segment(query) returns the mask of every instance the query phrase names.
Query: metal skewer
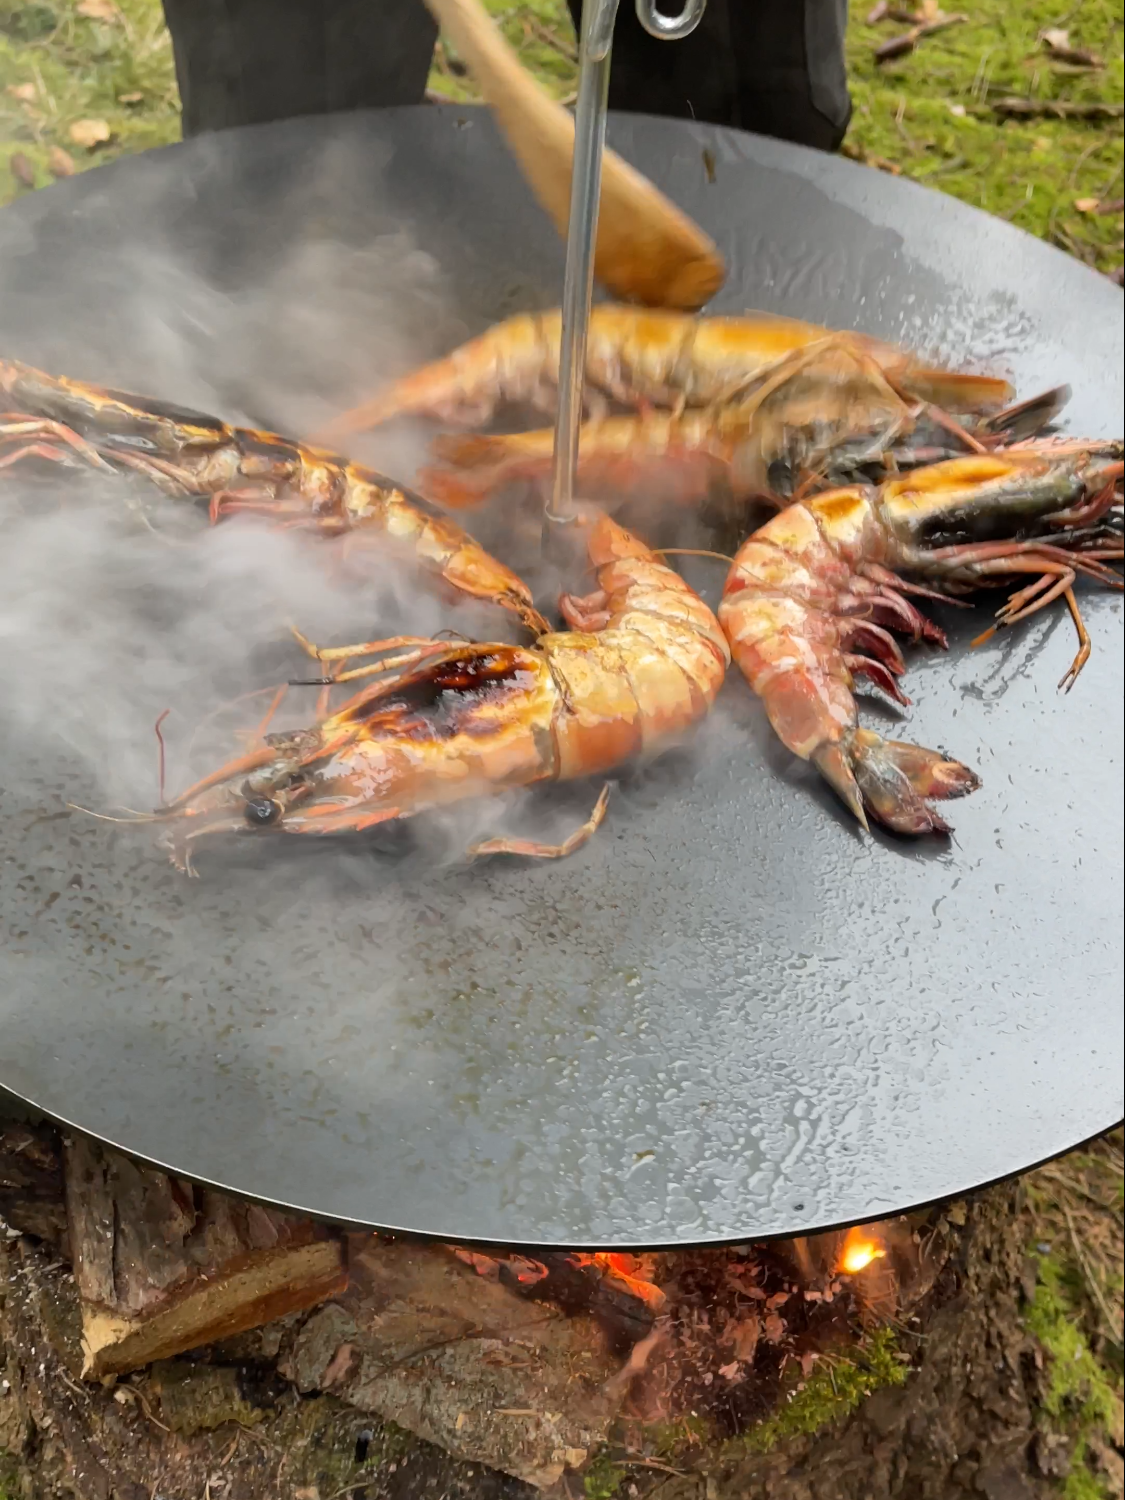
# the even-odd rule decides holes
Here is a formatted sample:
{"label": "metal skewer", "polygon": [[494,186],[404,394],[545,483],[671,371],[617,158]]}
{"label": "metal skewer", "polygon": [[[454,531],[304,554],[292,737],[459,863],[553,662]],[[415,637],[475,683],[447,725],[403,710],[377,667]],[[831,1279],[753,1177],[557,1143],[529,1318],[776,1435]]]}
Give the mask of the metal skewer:
{"label": "metal skewer", "polygon": [[[545,525],[566,524],[574,520],[574,489],[583,401],[588,328],[592,297],[594,253],[598,220],[612,38],[619,0],[585,0],[580,43],[574,155],[561,318],[560,360],[552,485],[545,511]],[[706,0],[687,0],[679,16],[666,16],[656,9],[655,0],[635,0],[637,19],[649,34],[665,40],[678,40],[695,29],[704,12]]]}

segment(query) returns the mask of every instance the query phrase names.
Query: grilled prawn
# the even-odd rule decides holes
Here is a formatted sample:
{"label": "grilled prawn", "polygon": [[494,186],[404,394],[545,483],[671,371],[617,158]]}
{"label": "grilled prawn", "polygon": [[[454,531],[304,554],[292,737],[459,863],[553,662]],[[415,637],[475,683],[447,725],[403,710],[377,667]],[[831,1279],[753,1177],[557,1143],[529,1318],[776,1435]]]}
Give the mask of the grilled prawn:
{"label": "grilled prawn", "polygon": [[[599,589],[587,597],[564,596],[560,605],[572,631],[544,634],[532,649],[500,644],[433,642],[391,659],[343,671],[337,682],[375,677],[332,715],[302,732],[270,735],[259,749],[217,770],[155,816],[167,825],[166,845],[178,867],[191,871],[191,852],[199,840],[222,833],[270,831],[299,834],[332,834],[363,829],[506,788],[606,774],[627,760],[654,755],[689,732],[709,712],[731,658],[716,617],[689,587],[640,542],[605,516],[591,511],[578,522]],[[470,855],[510,853],[554,858],[571,853],[595,831],[606,811],[607,787],[586,824],[560,846],[497,838],[472,847]],[[313,652],[333,662],[365,653],[366,645]]]}
{"label": "grilled prawn", "polygon": [[949,830],[927,800],[961,796],[980,785],[973,771],[935,751],[883,738],[858,726],[853,679],[864,674],[900,703],[908,703],[897,683],[905,663],[888,627],[944,646],[944,636],[905,596],[947,598],[1023,575],[1036,577],[1000,609],[999,625],[1012,625],[1064,594],[1080,632],[1080,652],[1060,685],[1071,685],[1090,652],[1072,588],[1079,573],[1120,589],[1121,581],[1105,564],[1122,556],[1120,532],[1102,532],[1103,517],[1120,502],[1121,444],[1063,452],[1058,446],[955,459],[882,484],[833,490],[787,508],[753,534],[735,556],[718,613],[736,663],[765,706],[773,728],[792,753],[813,762],[866,829],[868,814],[901,835]]}
{"label": "grilled prawn", "polygon": [[515,614],[536,636],[547,628],[524,583],[455,524],[435,513],[426,503],[375,472],[330,453],[266,432],[229,426],[218,419],[148,399],[49,375],[14,361],[0,360],[0,393],[12,409],[0,412],[0,469],[36,460],[110,471],[138,472],[172,497],[208,498],[213,522],[235,512],[257,512],[287,525],[308,526],[330,536],[353,530],[414,558],[455,594],[493,603]]}
{"label": "grilled prawn", "polygon": [[[1035,432],[1055,418],[1070,393],[1061,387],[966,427],[935,405],[908,398],[891,383],[870,354],[856,347],[851,336],[835,336],[779,360],[736,401],[675,413],[654,411],[587,422],[580,431],[578,483],[590,498],[639,494],[688,503],[704,497],[716,485],[737,501],[760,496],[786,497],[811,476],[824,483],[841,483],[879,469],[903,467],[985,448],[1027,432]],[[424,469],[417,480],[426,495],[454,510],[472,507],[512,481],[539,480],[551,472],[554,432],[541,430],[505,435],[441,435],[433,445],[440,462]]]}
{"label": "grilled prawn", "polygon": [[[677,409],[724,405],[741,397],[763,374],[784,359],[828,340],[842,340],[874,363],[904,394],[962,415],[995,410],[1011,398],[1011,388],[1004,380],[929,367],[906,351],[858,333],[838,333],[793,319],[756,312],[739,317],[702,317],[603,303],[592,310],[589,326],[586,368],[589,404],[595,413],[603,410],[607,397],[632,408],[653,405]],[[417,415],[464,427],[485,424],[502,404],[529,404],[551,413],[555,406],[560,355],[561,313],[556,310],[513,316],[444,357],[395,382],[379,396],[338,417],[320,432],[319,440],[331,442],[399,417]]]}

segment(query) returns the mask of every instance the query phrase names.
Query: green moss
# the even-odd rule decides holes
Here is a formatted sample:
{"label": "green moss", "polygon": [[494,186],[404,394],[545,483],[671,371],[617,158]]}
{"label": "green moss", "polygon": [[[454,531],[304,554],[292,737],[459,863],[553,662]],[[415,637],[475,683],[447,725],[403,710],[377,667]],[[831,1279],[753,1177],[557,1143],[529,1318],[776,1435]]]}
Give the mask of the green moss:
{"label": "green moss", "polygon": [[1041,1403],[1041,1417],[1051,1430],[1065,1435],[1070,1441],[1070,1471],[1061,1489],[1067,1500],[1107,1500],[1109,1490],[1085,1463],[1090,1436],[1112,1429],[1120,1400],[1082,1334],[1068,1267],[1050,1254],[1037,1257],[1037,1282],[1034,1297],[1027,1311],[1026,1325],[1048,1356],[1047,1387]]}
{"label": "green moss", "polygon": [[597,1454],[587,1467],[584,1476],[584,1492],[588,1500],[609,1500],[617,1494],[626,1475],[626,1469],[612,1461],[605,1452]]}
{"label": "green moss", "polygon": [[[316,1486],[323,1493],[334,1494],[369,1479],[385,1464],[400,1462],[420,1441],[395,1424],[361,1413],[330,1396],[320,1396],[283,1408],[269,1429],[269,1439],[290,1455],[288,1473],[295,1485]],[[359,1431],[368,1433],[368,1448],[362,1464],[355,1461],[356,1441]]]}
{"label": "green moss", "polygon": [[831,1358],[817,1362],[807,1380],[775,1413],[761,1421],[735,1441],[740,1446],[753,1452],[765,1452],[789,1438],[811,1434],[850,1413],[871,1393],[883,1387],[902,1385],[906,1378],[906,1369],[899,1355],[893,1330],[884,1328],[879,1330],[847,1359]]}
{"label": "green moss", "polygon": [[646,1439],[651,1445],[656,1457],[670,1462],[691,1450],[707,1446],[711,1437],[711,1431],[708,1423],[703,1418],[693,1414],[689,1414],[673,1422],[656,1424],[645,1430]]}
{"label": "green moss", "polygon": [[17,1486],[19,1479],[19,1469],[16,1458],[9,1453],[7,1449],[0,1448],[0,1500],[19,1500],[20,1492]]}

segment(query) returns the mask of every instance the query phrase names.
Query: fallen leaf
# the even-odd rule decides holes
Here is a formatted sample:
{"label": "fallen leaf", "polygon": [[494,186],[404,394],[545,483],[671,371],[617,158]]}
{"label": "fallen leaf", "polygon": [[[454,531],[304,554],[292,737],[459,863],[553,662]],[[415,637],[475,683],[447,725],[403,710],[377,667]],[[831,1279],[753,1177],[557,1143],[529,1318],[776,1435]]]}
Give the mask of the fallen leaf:
{"label": "fallen leaf", "polygon": [[724,1342],[732,1343],[737,1361],[751,1362],[753,1358],[761,1330],[759,1319],[752,1314],[740,1320],[733,1330],[729,1330]]}
{"label": "fallen leaf", "polygon": [[765,1335],[769,1342],[775,1344],[781,1341],[785,1334],[786,1326],[784,1319],[775,1311],[767,1316],[764,1323],[764,1329]]}
{"label": "fallen leaf", "polygon": [[145,97],[143,92],[131,92],[118,96],[117,103],[127,106],[134,106],[143,103]]}
{"label": "fallen leaf", "polygon": [[736,1361],[719,1367],[718,1371],[719,1375],[729,1382],[733,1382],[739,1379],[741,1375],[741,1365]]}
{"label": "fallen leaf", "polygon": [[458,1247],[454,1247],[454,1253],[457,1258],[474,1269],[478,1275],[496,1282],[499,1278],[499,1262],[494,1258]]}
{"label": "fallen leaf", "polygon": [[[902,167],[883,157],[866,152],[846,141],[841,148],[841,153],[849,158],[862,164],[893,175],[901,175]],[[754,1295],[752,1290],[748,1295]]]}
{"label": "fallen leaf", "polygon": [[20,84],[8,85],[6,91],[10,96],[25,103],[34,103],[38,97],[36,84],[32,82],[26,82]]}
{"label": "fallen leaf", "polygon": [[817,1352],[812,1350],[804,1352],[800,1357],[800,1365],[803,1377],[807,1379],[812,1371],[813,1367],[819,1356]]}
{"label": "fallen leaf", "polygon": [[12,176],[23,186],[33,190],[36,186],[36,180],[34,166],[28,157],[23,153],[18,151],[11,154],[9,161],[9,166]]}
{"label": "fallen leaf", "polygon": [[89,19],[112,23],[120,20],[120,13],[112,0],[79,0],[76,9],[78,14]]}
{"label": "fallen leaf", "polygon": [[56,145],[50,148],[47,160],[48,169],[54,177],[60,178],[72,176],[76,169],[74,161],[68,153],[60,147]]}
{"label": "fallen leaf", "polygon": [[339,1346],[329,1363],[321,1379],[321,1388],[326,1389],[342,1378],[349,1370],[355,1351],[353,1345],[345,1342]]}
{"label": "fallen leaf", "polygon": [[112,133],[107,121],[99,119],[83,119],[75,122],[69,127],[68,136],[77,146],[90,150],[109,141]]}
{"label": "fallen leaf", "polygon": [[1077,210],[1082,213],[1093,213],[1097,211],[1100,201],[1096,198],[1085,197],[1076,200],[1074,205]]}

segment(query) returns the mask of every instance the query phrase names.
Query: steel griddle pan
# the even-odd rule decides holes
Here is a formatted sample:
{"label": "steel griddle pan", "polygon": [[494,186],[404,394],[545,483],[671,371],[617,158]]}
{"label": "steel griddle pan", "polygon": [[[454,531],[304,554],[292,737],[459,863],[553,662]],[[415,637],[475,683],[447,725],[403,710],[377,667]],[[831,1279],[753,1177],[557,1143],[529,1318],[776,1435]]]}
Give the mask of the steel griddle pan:
{"label": "steel griddle pan", "polygon": [[[563,864],[507,862],[402,875],[393,858],[370,857],[333,886],[326,849],[310,903],[301,897],[311,864],[281,848],[239,864],[236,881],[181,879],[138,833],[42,815],[87,791],[54,746],[43,744],[38,793],[16,800],[0,777],[4,943],[0,956],[0,1084],[62,1120],[188,1176],[327,1217],[454,1238],[541,1245],[658,1246],[810,1231],[951,1195],[1030,1166],[1110,1126],[1122,1116],[1122,643],[1120,602],[1102,595],[1087,602],[1095,655],[1069,698],[1054,689],[1074,649],[1065,615],[970,653],[982,616],[956,620],[950,655],[913,652],[905,736],[948,748],[983,774],[983,790],[952,808],[956,842],[914,845],[861,835],[813,775],[774,745],[760,709],[736,679],[698,757],[675,758],[614,798],[602,833]],[[129,272],[106,266],[98,251],[173,246],[226,294],[248,286],[305,234],[362,244],[398,224],[440,264],[469,331],[516,310],[558,302],[562,249],[482,110],[422,107],[246,129],[124,161],[29,197],[0,216],[0,348],[60,370],[81,346],[84,376],[151,390],[154,328],[137,324]],[[1122,431],[1122,295],[1109,281],[1010,227],[943,196],[835,158],[733,132],[636,116],[613,119],[609,139],[715,236],[731,268],[716,309],[769,308],[947,352],[1005,358],[1022,392],[1072,382],[1069,430],[1105,435]],[[429,335],[435,353],[465,331],[436,319]],[[217,344],[199,354],[219,368],[229,352]]]}

